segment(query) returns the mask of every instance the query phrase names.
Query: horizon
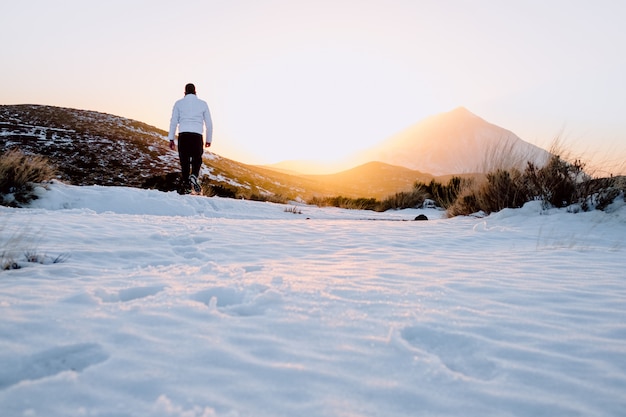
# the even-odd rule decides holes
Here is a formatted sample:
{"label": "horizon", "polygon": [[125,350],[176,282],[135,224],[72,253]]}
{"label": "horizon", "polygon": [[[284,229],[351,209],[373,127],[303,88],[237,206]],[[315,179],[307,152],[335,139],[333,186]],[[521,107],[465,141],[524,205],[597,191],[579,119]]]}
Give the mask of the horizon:
{"label": "horizon", "polygon": [[[568,162],[581,161],[586,172],[593,177],[621,176],[626,175],[626,159],[623,155],[614,158],[610,162],[607,158],[599,160],[591,158],[589,154],[576,153],[569,143],[561,137],[557,136],[549,145],[544,147],[526,142],[504,127],[494,125],[465,107],[461,106],[446,112],[429,116],[389,139],[396,139],[400,137],[406,137],[407,133],[419,129],[426,124],[429,136],[437,135],[438,130],[431,131],[432,126],[443,127],[442,120],[450,121],[458,126],[466,123],[465,117],[478,118],[485,124],[472,134],[478,134],[487,126],[492,125],[504,132],[512,133],[519,140],[523,143],[529,144],[547,152],[554,153]],[[373,158],[366,159],[356,151],[341,159],[336,159],[332,161],[308,159],[296,159],[284,160],[274,163],[251,163],[240,160],[235,157],[221,154],[211,151],[211,152],[239,163],[279,170],[290,171],[298,175],[330,175],[352,170],[364,165],[375,163],[380,163],[423,172],[434,176],[464,174],[465,172],[448,171],[444,172],[435,172],[423,167],[408,166],[400,162],[386,161]],[[72,110],[98,113],[141,123],[145,122],[110,113],[87,109],[77,109],[33,103],[24,103],[5,106],[35,106],[65,108]],[[361,150],[367,153],[373,149],[378,148],[386,141],[382,141],[370,148]],[[424,137],[422,133],[412,137],[418,141]],[[165,131],[161,128],[147,124],[154,128]],[[438,119],[437,123],[433,126],[432,121]],[[488,140],[489,135],[483,137]],[[463,136],[457,139],[464,140]],[[486,150],[487,154],[492,151]]]}
{"label": "horizon", "polygon": [[209,102],[215,127],[212,152],[246,163],[268,165],[290,160],[334,161],[379,143],[426,118],[462,106],[483,119],[512,132],[525,141],[545,149],[559,135],[576,153],[616,162],[626,160],[623,86],[626,58],[614,52],[626,46],[626,35],[621,28],[621,17],[626,14],[626,4],[604,1],[593,3],[564,1],[505,4],[496,1],[464,2],[398,1],[390,5],[366,4],[357,1],[297,3],[280,0],[255,2],[243,1],[188,4],[196,9],[195,16],[211,16],[209,24],[189,25],[185,5],[173,10],[164,2],[152,2],[148,8],[135,3],[113,1],[105,4],[63,3],[11,3],[0,18],[0,31],[6,40],[19,31],[20,39],[5,44],[5,63],[0,70],[0,104],[41,104],[97,111],[137,120],[167,130],[173,102],[182,96],[185,83],[195,82],[199,97]]}

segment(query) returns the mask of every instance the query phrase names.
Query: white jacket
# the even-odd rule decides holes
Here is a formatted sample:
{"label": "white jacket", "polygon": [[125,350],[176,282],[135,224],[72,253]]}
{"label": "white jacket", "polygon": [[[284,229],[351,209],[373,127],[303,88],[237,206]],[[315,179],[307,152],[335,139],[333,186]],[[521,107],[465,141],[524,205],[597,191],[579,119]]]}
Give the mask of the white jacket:
{"label": "white jacket", "polygon": [[208,106],[206,102],[197,98],[196,94],[186,94],[184,97],[176,102],[173,108],[168,138],[170,140],[174,140],[177,127],[179,133],[184,132],[189,132],[203,134],[203,122],[206,129],[206,142],[211,144],[213,129],[212,120]]}

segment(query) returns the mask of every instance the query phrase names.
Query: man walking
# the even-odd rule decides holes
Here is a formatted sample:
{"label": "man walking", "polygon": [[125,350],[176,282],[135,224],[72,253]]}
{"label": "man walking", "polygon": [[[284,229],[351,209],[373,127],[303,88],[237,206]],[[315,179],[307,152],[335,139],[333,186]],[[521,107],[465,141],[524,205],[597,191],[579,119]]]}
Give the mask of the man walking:
{"label": "man walking", "polygon": [[202,163],[203,145],[203,125],[206,132],[205,148],[211,147],[213,127],[210,112],[206,102],[197,98],[194,84],[189,83],[185,87],[185,96],[174,104],[168,137],[172,151],[176,149],[175,141],[175,134],[178,127],[178,150],[181,168],[181,193],[187,193],[191,190],[196,193],[200,193],[201,189],[198,179]]}

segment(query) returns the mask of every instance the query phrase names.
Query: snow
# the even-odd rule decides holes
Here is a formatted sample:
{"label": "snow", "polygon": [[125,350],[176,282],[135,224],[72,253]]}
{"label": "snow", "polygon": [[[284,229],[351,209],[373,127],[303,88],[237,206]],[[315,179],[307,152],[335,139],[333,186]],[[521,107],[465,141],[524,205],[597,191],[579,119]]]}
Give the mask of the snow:
{"label": "snow", "polygon": [[[5,417],[22,416],[257,416],[621,416],[626,408],[626,290],[625,263],[626,207],[617,204],[606,212],[569,213],[565,210],[543,210],[535,203],[489,216],[446,219],[436,209],[406,210],[380,213],[191,196],[119,187],[76,187],[55,182],[29,209],[0,208],[0,243],[16,256],[34,252],[42,262],[20,262],[21,269],[0,271],[0,414]],[[430,221],[409,221],[424,212]]]}

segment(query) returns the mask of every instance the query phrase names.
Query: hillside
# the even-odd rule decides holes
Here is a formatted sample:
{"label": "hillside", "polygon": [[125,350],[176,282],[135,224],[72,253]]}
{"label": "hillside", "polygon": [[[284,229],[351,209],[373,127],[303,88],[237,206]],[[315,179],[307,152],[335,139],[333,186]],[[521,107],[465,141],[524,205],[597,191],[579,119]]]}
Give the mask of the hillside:
{"label": "hillside", "polygon": [[[387,164],[379,162],[370,162],[348,170],[334,174],[318,175],[303,175],[303,177],[311,179],[325,186],[328,190],[333,189],[339,191],[339,194],[346,196],[355,196],[360,193],[361,196],[383,198],[401,190],[410,190],[416,181],[428,183],[434,178],[432,175],[423,173],[406,168]],[[390,184],[394,184],[394,189],[390,188]]]}
{"label": "hillside", "polygon": [[[0,110],[0,146],[3,151],[16,147],[26,153],[44,155],[57,167],[59,180],[76,185],[112,185],[142,188],[154,188],[165,191],[176,191],[179,168],[178,155],[167,146],[166,132],[143,123],[117,116],[98,112],[40,105],[1,105]],[[393,173],[394,169],[388,166],[383,173],[380,168],[369,170],[363,167],[330,176],[302,176],[244,164],[220,156],[210,152],[205,152],[205,165],[201,174],[209,181],[218,194],[253,199],[309,199],[314,196],[331,196],[340,194],[349,197],[384,197],[399,191],[405,191],[422,173],[412,173],[403,168],[398,168],[402,174]]]}
{"label": "hillside", "polygon": [[107,114],[48,106],[26,105],[17,106],[0,106],[0,141],[3,149],[19,148],[25,153],[44,155],[57,167],[60,179],[69,183],[80,185],[121,185],[139,187],[151,178],[172,170],[176,166],[175,155],[167,152],[163,144],[163,135],[159,130],[142,123]]}

